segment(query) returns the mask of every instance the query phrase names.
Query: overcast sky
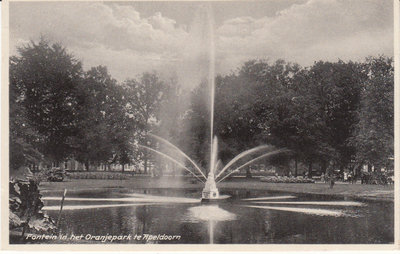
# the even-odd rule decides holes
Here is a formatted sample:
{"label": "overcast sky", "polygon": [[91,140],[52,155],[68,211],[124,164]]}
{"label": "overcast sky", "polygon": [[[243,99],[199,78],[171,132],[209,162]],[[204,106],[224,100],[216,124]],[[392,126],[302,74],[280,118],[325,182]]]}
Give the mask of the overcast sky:
{"label": "overcast sky", "polygon": [[243,2],[211,2],[212,18],[208,14],[209,5],[203,2],[16,2],[10,3],[10,52],[15,55],[17,46],[44,35],[53,41],[60,42],[82,61],[86,69],[93,66],[102,65],[107,66],[112,76],[122,81],[129,77],[135,77],[142,72],[155,70],[167,75],[175,73],[188,79],[192,76],[202,75],[200,69],[204,68],[204,53],[210,45],[208,40],[209,22],[213,23],[215,28],[216,68],[217,73],[227,73],[238,68],[243,61],[256,58],[268,59],[273,61],[279,58],[307,66],[318,60],[361,60],[370,55],[393,55],[393,0],[262,0]]}

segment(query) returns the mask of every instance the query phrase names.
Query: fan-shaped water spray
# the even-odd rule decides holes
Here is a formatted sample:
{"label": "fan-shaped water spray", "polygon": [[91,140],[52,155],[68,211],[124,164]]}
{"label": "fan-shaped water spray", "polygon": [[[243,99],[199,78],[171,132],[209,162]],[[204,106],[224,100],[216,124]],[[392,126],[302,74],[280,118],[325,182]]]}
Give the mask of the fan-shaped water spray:
{"label": "fan-shaped water spray", "polygon": [[225,179],[230,175],[235,172],[237,172],[242,168],[250,165],[255,162],[259,160],[264,159],[273,155],[275,155],[283,152],[287,152],[289,150],[285,149],[280,149],[278,150],[264,154],[253,159],[245,163],[227,175],[223,178],[218,181],[219,182],[223,181]]}
{"label": "fan-shaped water spray", "polygon": [[252,154],[263,150],[267,148],[268,148],[272,147],[268,145],[263,145],[245,151],[241,153],[235,157],[228,163],[227,163],[225,167],[223,167],[216,177],[217,178],[223,173],[231,166],[236,162],[244,157]]}
{"label": "fan-shaped water spray", "polygon": [[174,162],[189,172],[199,180],[199,181],[203,182],[205,182],[201,179],[192,171],[180,162],[177,160],[159,151],[149,147],[141,145],[138,146],[147,149],[160,155]]}
{"label": "fan-shaped water spray", "polygon": [[206,177],[205,175],[197,164],[187,155],[180,149],[176,146],[167,140],[163,138],[156,135],[150,133],[149,135],[152,137],[161,141],[172,147],[183,156],[187,159],[188,159],[188,161],[192,163],[192,164],[205,179],[206,179]]}

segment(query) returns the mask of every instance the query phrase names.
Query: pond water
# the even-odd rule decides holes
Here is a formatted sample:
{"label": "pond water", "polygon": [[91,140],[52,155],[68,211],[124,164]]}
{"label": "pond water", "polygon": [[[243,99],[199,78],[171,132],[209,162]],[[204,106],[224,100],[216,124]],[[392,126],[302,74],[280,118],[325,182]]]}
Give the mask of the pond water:
{"label": "pond water", "polygon": [[[149,189],[143,190],[107,189],[69,192],[65,200],[60,222],[61,234],[66,234],[71,243],[103,243],[99,236],[128,236],[124,239],[115,240],[111,243],[203,244],[211,243],[220,244],[278,244],[291,243],[350,244],[373,243],[392,243],[394,239],[394,202],[379,202],[332,198],[326,196],[277,193],[262,191],[232,190],[221,190],[221,194],[232,196],[228,200],[214,204],[200,203],[201,190],[177,190]],[[44,194],[45,210],[52,218],[57,218],[60,206],[61,192],[53,192]],[[70,240],[71,235],[77,236],[84,235],[81,240]],[[104,243],[110,243],[109,239]]]}

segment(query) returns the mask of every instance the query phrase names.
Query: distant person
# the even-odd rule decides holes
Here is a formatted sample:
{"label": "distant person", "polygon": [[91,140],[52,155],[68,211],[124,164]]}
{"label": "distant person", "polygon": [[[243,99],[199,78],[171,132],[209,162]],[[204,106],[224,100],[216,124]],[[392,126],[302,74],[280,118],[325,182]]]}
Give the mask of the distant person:
{"label": "distant person", "polygon": [[349,180],[349,183],[350,181],[353,185],[354,184],[355,176],[353,172],[350,172],[348,176]]}

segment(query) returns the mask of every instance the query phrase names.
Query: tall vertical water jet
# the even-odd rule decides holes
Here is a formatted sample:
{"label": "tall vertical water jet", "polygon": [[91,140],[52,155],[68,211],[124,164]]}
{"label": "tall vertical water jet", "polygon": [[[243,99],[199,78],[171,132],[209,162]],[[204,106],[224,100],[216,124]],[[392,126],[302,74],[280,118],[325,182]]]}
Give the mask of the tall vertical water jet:
{"label": "tall vertical water jet", "polygon": [[[225,199],[230,196],[224,195],[220,195],[217,188],[217,184],[243,168],[257,161],[284,151],[285,150],[277,150],[266,153],[271,147],[267,145],[263,145],[244,151],[235,157],[217,172],[218,168],[218,142],[217,138],[214,134],[215,86],[215,43],[214,20],[211,3],[205,8],[200,9],[197,16],[195,29],[193,29],[194,39],[187,51],[189,60],[198,64],[195,70],[200,71],[201,77],[207,77],[207,81],[210,91],[208,95],[210,99],[209,103],[210,123],[210,143],[209,170],[207,176],[203,172],[201,168],[187,155],[176,146],[165,139],[151,134],[150,135],[177,151],[179,156],[186,158],[194,167],[197,172],[194,172],[183,163],[180,158],[174,158],[167,154],[146,146],[140,146],[161,156],[173,162],[187,171],[202,182],[204,181],[195,173],[200,173],[202,177],[206,180],[204,188],[202,192],[202,200],[207,201]],[[236,163],[247,157],[259,154],[261,152],[265,153],[257,157],[238,167],[234,170],[224,175],[222,175]],[[197,78],[187,74],[192,80]],[[195,49],[194,54],[192,49]]]}
{"label": "tall vertical water jet", "polygon": [[[210,145],[213,145],[214,129],[214,112],[215,90],[215,52],[214,29],[214,19],[213,17],[211,5],[209,5],[207,10],[208,12],[208,26],[209,34],[208,32],[209,50],[209,62],[208,83],[210,87],[210,141]],[[211,148],[211,156],[213,156],[213,152]],[[210,167],[214,167],[214,165],[210,163]]]}
{"label": "tall vertical water jet", "polygon": [[217,139],[218,138],[214,137],[211,147],[212,154],[211,155],[210,166],[210,170],[206,181],[205,186],[202,192],[202,199],[205,200],[218,199],[219,197],[219,192],[216,186],[215,178],[214,174],[216,165],[217,165],[217,151],[218,153],[217,146]]}
{"label": "tall vertical water jet", "polygon": [[213,132],[214,128],[214,111],[215,89],[215,53],[214,30],[214,23],[211,5],[209,5],[207,9],[208,30],[209,52],[209,64],[208,83],[210,87],[210,146],[211,144],[210,153],[210,166],[208,175],[206,183],[204,188],[202,192],[202,199],[204,200],[219,199],[219,192],[216,186],[215,178],[214,174],[217,161],[217,155],[218,151],[217,144],[217,138],[215,137]]}

